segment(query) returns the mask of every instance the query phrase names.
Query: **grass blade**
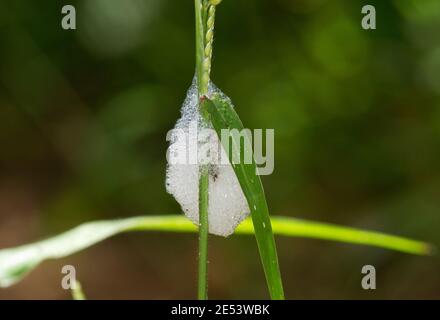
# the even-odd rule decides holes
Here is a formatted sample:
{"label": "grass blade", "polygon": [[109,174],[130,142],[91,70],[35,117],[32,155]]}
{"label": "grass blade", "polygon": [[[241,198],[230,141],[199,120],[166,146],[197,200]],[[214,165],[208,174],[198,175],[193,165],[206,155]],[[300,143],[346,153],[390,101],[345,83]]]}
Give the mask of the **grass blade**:
{"label": "grass blade", "polygon": [[86,297],[83,291],[81,283],[77,280],[75,280],[73,287],[71,290],[72,299],[75,300],[86,300]]}
{"label": "grass blade", "polygon": [[[45,260],[63,258],[85,249],[118,233],[138,231],[158,231],[165,232],[194,233],[198,232],[198,228],[183,215],[169,215],[167,216],[143,216],[116,220],[89,222],[81,225],[71,230],[51,238],[41,241],[13,248],[0,250],[0,287],[8,287],[19,281],[29,272]],[[426,243],[401,237],[376,232],[292,218],[275,216],[271,218],[274,234],[291,237],[302,237],[373,246],[405,253],[420,255],[428,255],[433,253],[432,246]],[[253,235],[255,231],[251,219],[246,219],[236,228],[236,234]]]}
{"label": "grass blade", "polygon": [[244,147],[245,145],[250,143],[247,136],[244,136],[244,146],[240,142],[240,136],[232,134],[228,135],[227,139],[222,138],[222,130],[227,129],[230,134],[232,130],[242,131],[244,127],[239,117],[232,106],[229,100],[221,98],[219,95],[214,95],[211,102],[207,97],[203,105],[207,110],[214,128],[225,149],[229,149],[229,141],[224,140],[232,139],[232,153],[226,150],[234,170],[249,206],[253,223],[258,247],[270,295],[272,299],[284,299],[284,295],[275,242],[274,238],[267,204],[262,183],[260,178],[257,174],[257,168],[252,155],[249,157],[252,163],[245,163],[245,161],[233,161],[236,159],[246,158],[245,152],[250,151]]}
{"label": "grass blade", "polygon": [[0,251],[0,287],[6,287],[11,285],[19,280],[29,271],[33,269],[44,260],[61,258],[82,250],[109,237],[132,227],[134,223],[139,222],[138,218],[130,218],[130,219],[107,221],[102,221],[83,224],[73,229],[58,236],[32,244],[10,249],[5,249]]}

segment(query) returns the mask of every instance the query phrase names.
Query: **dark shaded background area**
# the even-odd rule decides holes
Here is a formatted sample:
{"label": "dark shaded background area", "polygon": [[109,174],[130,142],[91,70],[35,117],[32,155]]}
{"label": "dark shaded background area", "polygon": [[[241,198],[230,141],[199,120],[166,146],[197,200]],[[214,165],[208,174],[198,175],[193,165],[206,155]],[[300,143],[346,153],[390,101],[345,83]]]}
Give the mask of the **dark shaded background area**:
{"label": "dark shaded background area", "polygon": [[[224,0],[218,9],[212,79],[233,100],[245,125],[251,128],[275,128],[275,173],[263,178],[271,213],[384,231],[439,244],[440,170],[440,0],[353,1],[319,0]],[[181,209],[164,188],[166,136],[179,116],[179,109],[194,72],[194,34],[193,0],[109,0],[57,1],[3,0],[0,4],[0,248],[16,246],[61,232],[85,221],[144,214],[177,214]],[[196,298],[197,236],[156,233],[138,233],[119,236],[66,259],[45,263],[18,285],[0,291],[0,298],[71,298],[60,286],[62,265],[73,264],[89,298],[155,299],[170,298]],[[439,258],[414,256],[377,249],[315,240],[277,238],[287,298],[376,298],[440,298]],[[210,298],[268,298],[254,238],[234,235],[228,239],[210,237]],[[375,4],[378,16],[377,31],[365,31],[360,27],[362,5]],[[374,292],[361,290],[361,267],[367,263],[376,266],[378,287]],[[73,3],[77,10],[77,31],[66,31],[61,28],[61,7]]]}

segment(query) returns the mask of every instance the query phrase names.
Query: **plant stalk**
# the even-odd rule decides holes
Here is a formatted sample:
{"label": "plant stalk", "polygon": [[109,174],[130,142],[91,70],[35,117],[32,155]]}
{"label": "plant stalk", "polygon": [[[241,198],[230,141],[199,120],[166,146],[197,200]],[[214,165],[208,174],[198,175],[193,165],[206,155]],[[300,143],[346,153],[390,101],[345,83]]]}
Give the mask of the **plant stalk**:
{"label": "plant stalk", "polygon": [[[208,288],[207,283],[208,265],[208,240],[209,222],[208,218],[209,196],[209,174],[207,165],[200,166],[199,177],[199,249],[198,272],[198,300],[204,300],[208,299]],[[205,35],[206,5],[203,0],[195,0],[195,16],[196,24],[195,28],[196,38],[196,73],[198,88],[199,102],[201,97],[207,94],[209,79],[207,82],[205,76],[206,72],[203,62],[205,58],[204,50],[205,48]],[[208,119],[201,119],[202,121],[206,121]]]}
{"label": "plant stalk", "polygon": [[209,194],[208,193],[209,181],[208,166],[203,166],[200,171],[199,186],[199,243],[198,280],[198,300],[208,300],[208,286],[207,282],[208,268],[208,233],[209,229],[208,216]]}

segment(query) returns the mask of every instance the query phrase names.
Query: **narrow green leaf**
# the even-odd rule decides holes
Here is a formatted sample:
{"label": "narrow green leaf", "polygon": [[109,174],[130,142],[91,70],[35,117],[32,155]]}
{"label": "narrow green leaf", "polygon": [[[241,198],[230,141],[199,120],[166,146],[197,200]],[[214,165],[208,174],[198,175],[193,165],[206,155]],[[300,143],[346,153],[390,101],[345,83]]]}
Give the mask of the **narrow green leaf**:
{"label": "narrow green leaf", "polygon": [[[73,254],[119,233],[133,231],[196,232],[198,228],[183,215],[169,215],[167,216],[144,216],[108,221],[101,221],[85,223],[69,231],[49,239],[13,248],[0,250],[0,287],[7,287],[19,281],[29,272],[45,260],[62,258]],[[297,219],[285,217],[272,217],[271,219],[274,233],[282,236],[311,238],[374,246],[406,253],[421,255],[427,255],[432,253],[432,247],[426,243],[405,238],[381,233]],[[245,219],[236,229],[236,234],[250,235],[254,234],[253,222],[249,219]]]}
{"label": "narrow green leaf", "polygon": [[82,250],[113,235],[123,231],[133,226],[139,218],[133,218],[131,219],[108,221],[103,221],[83,224],[71,230],[53,238],[32,244],[10,249],[5,249],[0,251],[0,287],[6,287],[12,285],[23,277],[26,273],[35,268],[38,264],[47,259],[54,259],[61,258]]}
{"label": "narrow green leaf", "polygon": [[[260,178],[257,174],[257,169],[252,153],[249,158],[251,163],[239,160],[247,158],[246,152],[251,152],[249,137],[245,135],[233,134],[232,129],[242,133],[244,127],[238,115],[228,99],[224,99],[217,94],[212,97],[212,101],[205,97],[206,102],[202,105],[207,108],[212,123],[215,130],[225,149],[244,194],[248,202],[255,231],[255,234],[270,294],[272,299],[284,299],[284,295],[275,242],[274,238],[267,204],[262,183]],[[228,130],[227,140],[222,135],[222,130]],[[228,152],[230,141],[232,141],[232,152]],[[244,144],[241,144],[240,137],[242,137]]]}
{"label": "narrow green leaf", "polygon": [[74,284],[71,290],[71,292],[73,300],[86,300],[86,297],[83,291],[81,283],[77,280],[75,280]]}

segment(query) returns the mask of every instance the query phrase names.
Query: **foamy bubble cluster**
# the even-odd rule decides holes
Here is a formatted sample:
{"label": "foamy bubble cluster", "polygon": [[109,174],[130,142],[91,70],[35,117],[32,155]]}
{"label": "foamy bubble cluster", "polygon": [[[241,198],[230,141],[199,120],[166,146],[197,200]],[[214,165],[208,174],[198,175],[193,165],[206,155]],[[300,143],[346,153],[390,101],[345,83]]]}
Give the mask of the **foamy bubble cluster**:
{"label": "foamy bubble cluster", "polygon": [[[206,132],[206,126],[200,121],[198,91],[196,79],[194,79],[181,109],[181,117],[177,122],[170,138],[171,142],[168,152],[168,157],[185,154],[186,155],[196,157],[197,162],[178,163],[168,162],[166,178],[166,190],[173,195],[187,217],[194,223],[198,225],[199,221],[199,165],[209,162],[209,195],[208,217],[210,233],[227,237],[232,234],[239,223],[247,217],[250,211],[245,197],[230,162],[223,164],[209,160],[218,158],[218,152],[225,153],[214,130],[209,134],[198,135],[201,131]],[[208,96],[219,93],[222,97],[228,98],[216,87],[210,82]],[[197,149],[211,151],[201,157],[193,154]],[[197,130],[191,130],[191,125],[195,123]],[[197,144],[196,150],[188,149]]]}

